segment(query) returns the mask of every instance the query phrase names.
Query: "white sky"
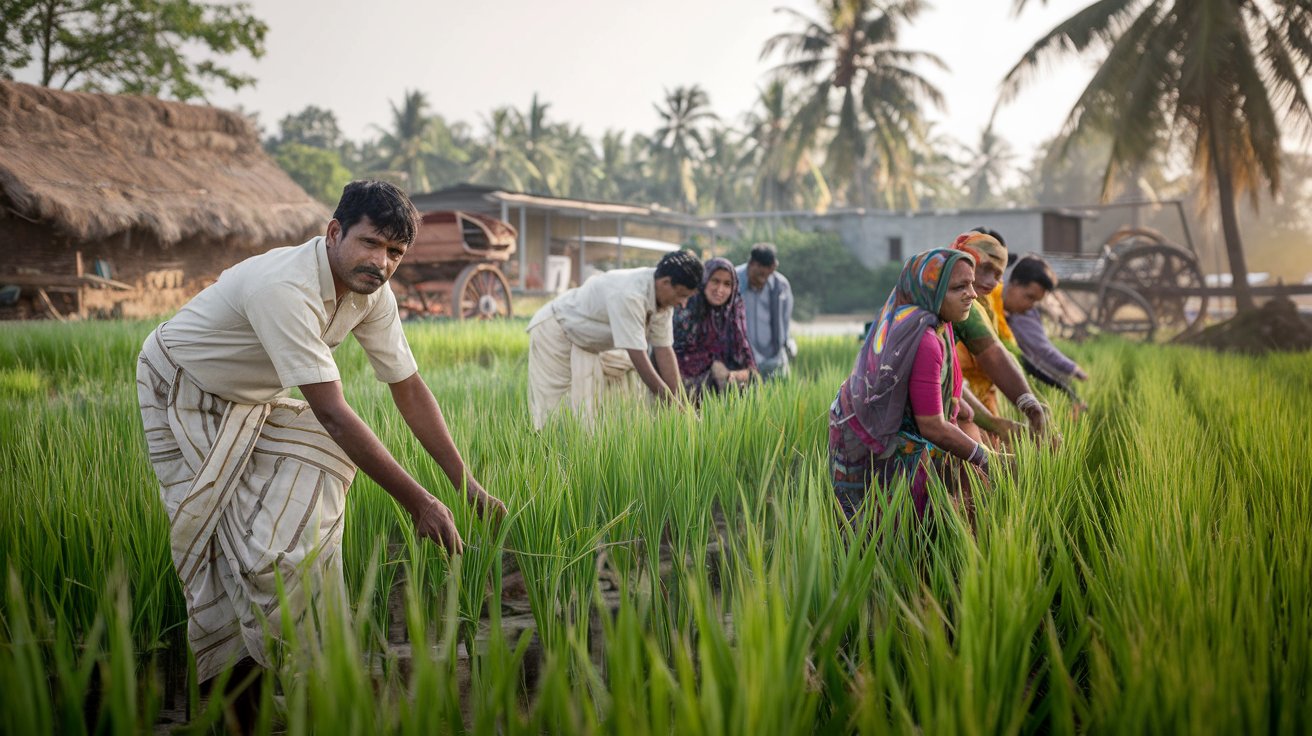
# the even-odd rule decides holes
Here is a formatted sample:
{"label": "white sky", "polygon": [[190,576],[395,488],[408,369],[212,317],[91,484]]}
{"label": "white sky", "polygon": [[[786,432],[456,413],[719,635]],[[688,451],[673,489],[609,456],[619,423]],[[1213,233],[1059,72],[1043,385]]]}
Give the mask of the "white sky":
{"label": "white sky", "polygon": [[[334,110],[346,136],[358,140],[375,135],[372,125],[387,125],[391,107],[408,88],[424,90],[436,111],[449,120],[464,120],[480,131],[483,117],[500,104],[525,109],[535,91],[550,105],[549,118],[579,124],[594,137],[609,128],[651,132],[659,123],[653,107],[667,88],[698,83],[708,91],[713,109],[735,125],[752,105],[772,63],[757,60],[764,41],[776,33],[797,27],[793,18],[774,9],[782,4],[815,15],[814,3],[804,0],[486,0],[479,2],[375,0],[367,4],[337,0],[253,0],[253,10],[270,26],[265,57],[257,61],[241,57],[233,65],[259,79],[257,86],[234,93],[220,91],[211,98],[215,104],[257,110],[266,129],[273,132],[280,117],[312,104]],[[948,98],[948,110],[935,114],[941,130],[965,143],[974,143],[990,114],[1000,79],[1034,40],[1088,0],[1052,0],[1047,6],[1034,1],[1018,19],[1011,14],[1011,0],[940,0],[903,33],[902,47],[938,53],[950,71],[924,70]],[[1088,76],[1087,64],[1063,61],[1000,113],[998,130],[1023,154],[1056,132]]]}

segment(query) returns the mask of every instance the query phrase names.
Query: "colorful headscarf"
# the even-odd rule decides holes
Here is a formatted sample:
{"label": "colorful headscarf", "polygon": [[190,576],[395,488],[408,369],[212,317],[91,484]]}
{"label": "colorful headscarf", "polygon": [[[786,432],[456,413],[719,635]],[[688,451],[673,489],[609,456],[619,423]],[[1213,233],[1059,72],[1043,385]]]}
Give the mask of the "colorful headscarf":
{"label": "colorful headscarf", "polygon": [[[958,261],[964,260],[975,266],[975,259],[965,250],[937,248],[911,257],[905,264],[898,282],[868,334],[852,372],[839,391],[838,399],[842,415],[855,417],[866,434],[883,450],[900,429],[909,399],[909,378],[919,345],[925,331],[940,324],[938,313],[947,294],[951,271]],[[953,386],[950,380],[943,384],[944,416],[951,417]],[[953,375],[954,351],[946,349],[947,375]]]}
{"label": "colorful headscarf", "polygon": [[1007,248],[995,238],[987,234],[976,231],[971,231],[959,235],[950,248],[970,254],[977,264],[984,263],[989,263],[997,267],[1000,275],[1006,270],[1008,258]]}
{"label": "colorful headscarf", "polygon": [[[701,285],[697,293],[690,297],[685,307],[676,309],[673,318],[675,349],[681,374],[685,377],[699,376],[709,370],[714,361],[719,360],[732,370],[755,367],[754,356],[747,338],[745,307],[734,266],[728,259],[716,257],[706,262]],[[719,270],[725,270],[730,274],[731,290],[729,298],[722,306],[712,306],[706,297],[705,290],[712,275]]]}

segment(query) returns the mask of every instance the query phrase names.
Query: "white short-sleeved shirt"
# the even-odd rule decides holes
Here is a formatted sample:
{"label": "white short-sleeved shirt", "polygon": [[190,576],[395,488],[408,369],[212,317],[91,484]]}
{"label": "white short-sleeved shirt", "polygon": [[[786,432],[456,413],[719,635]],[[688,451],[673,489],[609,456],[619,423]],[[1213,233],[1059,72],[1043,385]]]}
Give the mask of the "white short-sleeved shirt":
{"label": "white short-sleeved shirt", "polygon": [[530,324],[530,329],[546,315],[553,313],[572,343],[593,353],[614,349],[645,350],[649,347],[669,347],[673,346],[672,308],[658,308],[655,291],[655,267],[609,270],[592,277],[579,287],[569,290],[551,302],[552,309],[542,309]]}
{"label": "white short-sleeved shirt", "polygon": [[351,333],[364,349],[379,381],[393,383],[406,379],[418,370],[402,329],[395,298],[390,288],[381,288],[368,296],[348,291],[338,302],[323,236],[301,245],[274,249],[248,259],[224,271],[216,282],[197,295],[161,328],[161,336],[172,357],[203,390],[237,403],[262,403],[286,396],[294,386],[337,380],[341,377],[331,352]]}

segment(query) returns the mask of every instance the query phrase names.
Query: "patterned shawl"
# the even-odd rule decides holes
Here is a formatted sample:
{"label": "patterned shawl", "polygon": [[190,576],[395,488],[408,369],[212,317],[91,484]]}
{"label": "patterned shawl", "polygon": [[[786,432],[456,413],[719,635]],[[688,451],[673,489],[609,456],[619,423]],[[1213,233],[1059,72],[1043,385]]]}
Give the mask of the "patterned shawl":
{"label": "patterned shawl", "polygon": [[[975,263],[972,256],[961,250],[936,248],[912,257],[905,263],[898,282],[868,334],[851,374],[839,390],[838,402],[844,421],[855,417],[861,430],[882,452],[900,429],[909,400],[909,378],[919,345],[926,330],[942,323],[937,314],[948,292],[950,272],[959,260]],[[951,417],[953,380],[942,382],[944,416]],[[955,352],[948,348],[944,352],[948,377],[954,374]]]}
{"label": "patterned shawl", "polygon": [[[690,297],[685,307],[676,308],[673,319],[675,348],[681,373],[685,378],[698,376],[708,371],[714,361],[719,360],[731,370],[757,367],[747,337],[745,309],[733,263],[724,258],[713,258],[706,262],[701,286],[698,292]],[[705,295],[705,287],[716,270],[726,270],[731,278],[731,294],[725,304],[717,307],[710,304]]]}

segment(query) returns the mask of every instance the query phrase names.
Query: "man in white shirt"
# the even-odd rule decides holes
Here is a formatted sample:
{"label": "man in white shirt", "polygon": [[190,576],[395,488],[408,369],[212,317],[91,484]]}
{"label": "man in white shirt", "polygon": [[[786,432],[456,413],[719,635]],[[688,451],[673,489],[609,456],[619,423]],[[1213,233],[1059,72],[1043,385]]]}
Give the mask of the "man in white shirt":
{"label": "man in white shirt", "polygon": [[[635,371],[653,395],[669,401],[680,401],[682,384],[673,347],[672,309],[696,292],[702,277],[702,263],[691,251],[681,250],[665,255],[654,269],[650,267],[609,271],[593,277],[542,307],[529,323],[529,406],[534,426],[539,430],[561,405],[566,404],[587,422],[594,416],[597,397],[606,384],[604,353],[623,350]],[[647,352],[651,346],[655,366]]]}
{"label": "man in white shirt", "polygon": [[[504,506],[482,488],[464,463],[448,431],[439,406],[419,374],[400,323],[395,297],[385,285],[414,239],[419,216],[405,194],[386,182],[359,181],[348,184],[324,235],[298,246],[275,249],[234,265],[147,338],[138,363],[137,384],[147,442],[169,520],[172,555],[188,605],[189,637],[202,683],[235,662],[247,670],[265,666],[265,631],[278,632],[282,615],[300,621],[309,603],[324,593],[339,598],[344,591],[339,556],[346,491],[358,467],[395,498],[413,517],[418,533],[458,554],[463,546],[450,511],[406,472],[345,400],[333,351],[350,332],[364,348],[378,380],[386,382],[405,422],[451,482],[478,510],[504,514]],[[288,601],[295,611],[279,610],[279,578]],[[307,401],[288,398],[297,386]]]}

